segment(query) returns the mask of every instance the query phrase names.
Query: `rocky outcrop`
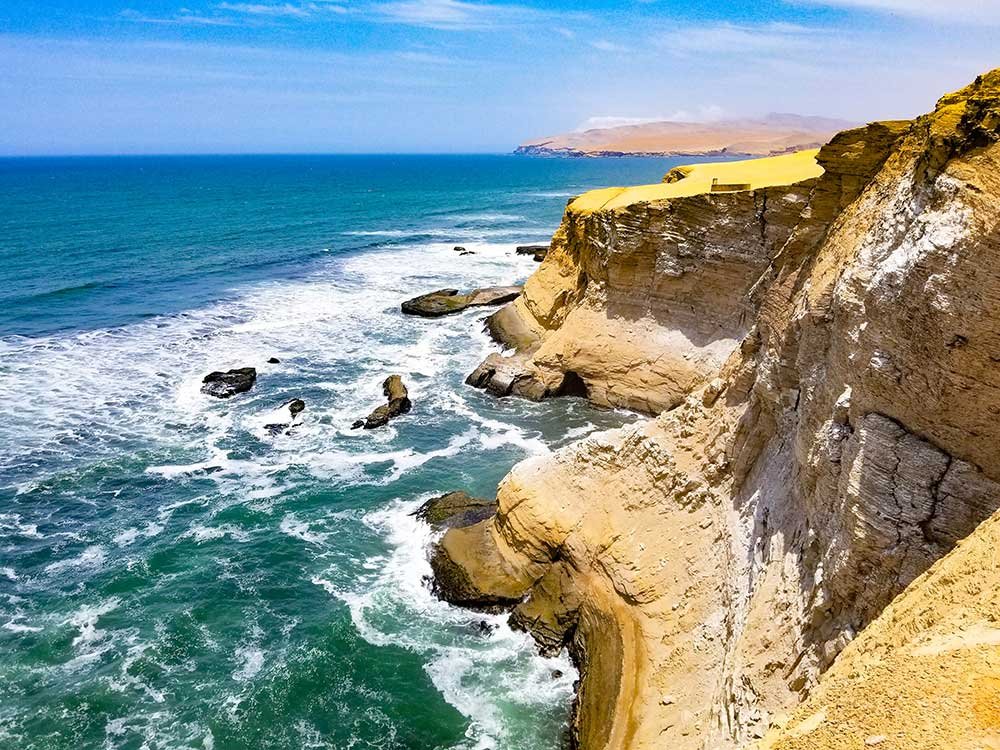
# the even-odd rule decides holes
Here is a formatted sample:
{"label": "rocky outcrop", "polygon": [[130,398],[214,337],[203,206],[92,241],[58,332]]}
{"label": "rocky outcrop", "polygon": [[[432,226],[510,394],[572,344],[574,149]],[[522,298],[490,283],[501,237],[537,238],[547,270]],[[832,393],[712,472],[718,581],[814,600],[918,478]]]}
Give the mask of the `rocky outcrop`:
{"label": "rocky outcrop", "polygon": [[354,426],[362,426],[366,429],[373,429],[384,426],[392,419],[410,411],[412,404],[408,396],[408,390],[399,375],[391,375],[383,383],[383,393],[387,399],[387,403],[374,409],[367,417],[362,424],[356,422]]}
{"label": "rocky outcrop", "polygon": [[454,491],[427,501],[413,514],[437,530],[469,526],[492,517],[496,513],[497,501],[473,497],[462,491]]}
{"label": "rocky outcrop", "polygon": [[442,289],[405,301],[401,305],[402,313],[424,317],[438,317],[460,312],[471,307],[493,306],[507,303],[517,298],[521,292],[521,287],[511,286],[507,287],[490,287],[477,289],[467,293],[461,293],[456,289]]}
{"label": "rocky outcrop", "polygon": [[202,392],[213,397],[225,399],[250,390],[256,382],[257,372],[252,366],[224,371],[214,371],[203,378]]}
{"label": "rocky outcrop", "polygon": [[[996,744],[995,559],[996,522],[986,525],[928,575],[923,573],[1000,507],[1000,120],[1000,70],[941,100],[934,112],[909,123],[881,123],[839,135],[819,153],[825,172],[803,195],[784,196],[799,212],[783,220],[766,256],[741,251],[736,262],[757,267],[756,277],[727,292],[712,261],[727,250],[721,235],[709,252],[702,228],[693,237],[665,230],[677,220],[657,205],[626,211],[630,226],[611,216],[566,217],[555,247],[513,307],[525,329],[540,339],[530,362],[547,377],[536,361],[548,339],[582,307],[596,332],[616,330],[604,350],[643,326],[650,299],[661,300],[688,353],[705,316],[735,341],[716,368],[681,381],[647,379],[647,404],[667,409],[654,420],[601,434],[517,466],[500,485],[495,518],[445,534],[441,544],[453,577],[463,578],[470,597],[507,603],[547,650],[567,644],[583,665],[573,734],[582,748],[747,748],[768,734],[775,748],[914,747],[991,747]],[[685,298],[698,313],[688,315],[655,277],[630,276],[612,251],[627,242],[651,258],[683,259],[676,247],[699,247],[698,263],[680,275],[700,274]],[[606,382],[569,367],[593,394],[636,393],[631,372],[617,371]],[[613,307],[584,304],[594,277]],[[580,361],[582,344],[544,362]],[[783,730],[783,715],[816,691]],[[676,340],[660,339],[664,359],[674,357]],[[732,245],[745,249],[746,234],[731,232]],[[746,201],[749,193],[717,197]]]}
{"label": "rocky outcrop", "polygon": [[[627,408],[655,414],[678,405],[685,395],[711,378],[754,324],[760,297],[751,293],[777,256],[789,244],[801,249],[816,243],[839,209],[851,202],[884,159],[903,125],[889,122],[840,134],[815,157],[825,171],[821,178],[732,193],[705,192],[662,200],[642,200],[617,206],[616,192],[595,201],[586,196],[570,203],[548,255],[514,303],[490,317],[486,325],[493,336],[514,354],[491,354],[466,382],[501,396],[510,394],[535,399],[561,395],[585,396],[598,405]],[[783,167],[788,156],[773,161]]]}
{"label": "rocky outcrop", "polygon": [[1000,747],[1000,557],[1000,514],[996,514],[953,551],[922,575],[844,650],[807,700],[789,717],[778,717],[774,728],[760,745],[760,750],[834,750],[875,747],[884,750],[924,750]]}

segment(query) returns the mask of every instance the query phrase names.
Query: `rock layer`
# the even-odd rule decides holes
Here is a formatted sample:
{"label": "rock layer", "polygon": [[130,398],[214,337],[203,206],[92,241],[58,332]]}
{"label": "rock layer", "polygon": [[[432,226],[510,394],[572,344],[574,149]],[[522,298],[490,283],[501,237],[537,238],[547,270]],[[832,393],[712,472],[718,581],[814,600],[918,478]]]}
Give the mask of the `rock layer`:
{"label": "rock layer", "polygon": [[[1000,70],[941,100],[934,112],[909,123],[881,123],[839,135],[819,153],[825,172],[814,184],[766,197],[763,216],[785,203],[798,207],[778,222],[756,222],[772,240],[750,243],[746,232],[730,231],[727,246],[718,219],[709,227],[682,221],[686,207],[645,205],[610,216],[566,217],[552,251],[513,307],[524,330],[501,327],[539,340],[524,370],[545,387],[574,371],[595,400],[668,411],[645,423],[589,437],[550,456],[521,462],[500,484],[496,517],[446,534],[440,547],[453,576],[464,579],[471,598],[514,605],[513,622],[528,627],[546,650],[568,644],[583,666],[573,736],[582,748],[743,748],[780,729],[779,717],[807,696],[830,665],[829,682],[775,741],[785,747],[994,747],[997,697],[991,604],[975,600],[996,587],[953,572],[965,547],[925,578],[920,576],[1000,505],[1000,120]],[[644,325],[655,298],[694,361],[709,341],[734,341],[684,378],[652,378],[647,350],[610,374],[582,368],[600,352],[654,336]],[[934,681],[930,700],[955,715],[941,718],[937,745],[885,707],[893,694],[885,675]],[[937,648],[962,631],[975,648],[956,651],[957,665],[990,659],[943,682],[907,656],[927,645],[914,631],[928,625]],[[747,193],[719,196],[743,225],[748,214]],[[964,603],[955,617],[927,603],[946,599],[939,586]],[[869,667],[879,689],[867,710],[860,677]],[[976,530],[969,548],[989,549],[996,524]],[[677,360],[677,340],[660,338],[655,344],[664,359]],[[562,331],[557,355],[545,356],[551,337]],[[641,264],[609,250],[630,246]],[[884,612],[853,649],[837,655]],[[679,248],[696,249],[691,268]]]}

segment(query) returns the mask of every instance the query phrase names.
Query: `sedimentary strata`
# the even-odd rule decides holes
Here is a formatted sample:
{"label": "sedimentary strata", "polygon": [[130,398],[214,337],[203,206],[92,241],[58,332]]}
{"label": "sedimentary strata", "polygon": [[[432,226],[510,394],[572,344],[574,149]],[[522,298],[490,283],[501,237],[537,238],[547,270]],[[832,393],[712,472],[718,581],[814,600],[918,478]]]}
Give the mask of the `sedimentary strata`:
{"label": "sedimentary strata", "polygon": [[[660,412],[653,420],[589,437],[548,456],[522,461],[500,484],[496,516],[444,534],[439,565],[461,584],[456,600],[513,608],[513,622],[529,629],[547,651],[568,645],[582,667],[573,738],[583,748],[751,748],[766,736],[774,748],[967,748],[999,746],[995,522],[976,528],[1000,507],[1000,141],[1000,70],[941,100],[934,112],[910,122],[879,123],[839,134],[817,156],[825,172],[808,184],[629,206],[565,219],[550,253],[513,307],[517,325],[497,325],[502,335],[537,342],[524,371],[548,390],[573,371],[594,401]],[[678,376],[661,377],[651,340]],[[927,570],[966,536],[969,540],[925,576]],[[594,362],[623,363],[602,374]],[[555,335],[560,347],[549,357],[545,348]],[[789,722],[781,718],[809,698]]]}
{"label": "sedimentary strata", "polygon": [[403,302],[401,308],[403,313],[424,317],[438,317],[460,312],[471,307],[491,306],[504,304],[517,298],[521,292],[521,287],[515,286],[491,287],[477,289],[467,293],[461,293],[456,289],[444,289],[425,294]]}

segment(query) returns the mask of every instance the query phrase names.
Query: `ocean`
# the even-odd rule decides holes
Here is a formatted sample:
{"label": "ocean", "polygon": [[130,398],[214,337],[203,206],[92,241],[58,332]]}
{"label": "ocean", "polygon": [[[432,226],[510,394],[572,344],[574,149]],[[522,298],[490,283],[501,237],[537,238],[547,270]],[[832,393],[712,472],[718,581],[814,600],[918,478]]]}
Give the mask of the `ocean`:
{"label": "ocean", "polygon": [[[569,197],[591,188],[658,181],[680,159],[535,159],[506,156],[235,156],[0,160],[0,711],[0,748],[32,749],[475,748],[538,750],[560,747],[576,675],[567,657],[541,658],[527,635],[509,630],[503,617],[460,610],[435,600],[426,583],[431,530],[410,514],[426,499],[456,489],[493,497],[497,483],[516,462],[634,418],[633,414],[596,410],[580,399],[498,400],[464,385],[465,375],[494,347],[482,330],[483,309],[435,320],[403,317],[400,301],[440,287],[467,288],[524,281],[536,264],[513,253],[514,245],[547,242]],[[350,430],[351,424],[382,402],[381,381],[398,372],[410,388],[414,410],[379,431]],[[200,379],[211,370],[254,365],[260,374],[254,390],[226,401],[200,394]],[[300,425],[287,434],[267,430],[291,397],[306,401]]]}

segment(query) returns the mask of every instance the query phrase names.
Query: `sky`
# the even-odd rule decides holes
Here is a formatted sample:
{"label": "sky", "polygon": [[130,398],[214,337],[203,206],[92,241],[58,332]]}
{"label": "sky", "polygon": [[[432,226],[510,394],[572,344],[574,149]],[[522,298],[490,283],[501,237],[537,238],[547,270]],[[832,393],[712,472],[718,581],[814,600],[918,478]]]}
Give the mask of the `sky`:
{"label": "sky", "polygon": [[0,5],[0,155],[183,153],[244,153],[507,152],[526,139],[587,127],[657,119],[715,119],[780,112],[839,117],[858,122],[913,116],[931,109],[937,97],[1000,65],[1000,0],[501,0],[149,0],[9,0]]}

